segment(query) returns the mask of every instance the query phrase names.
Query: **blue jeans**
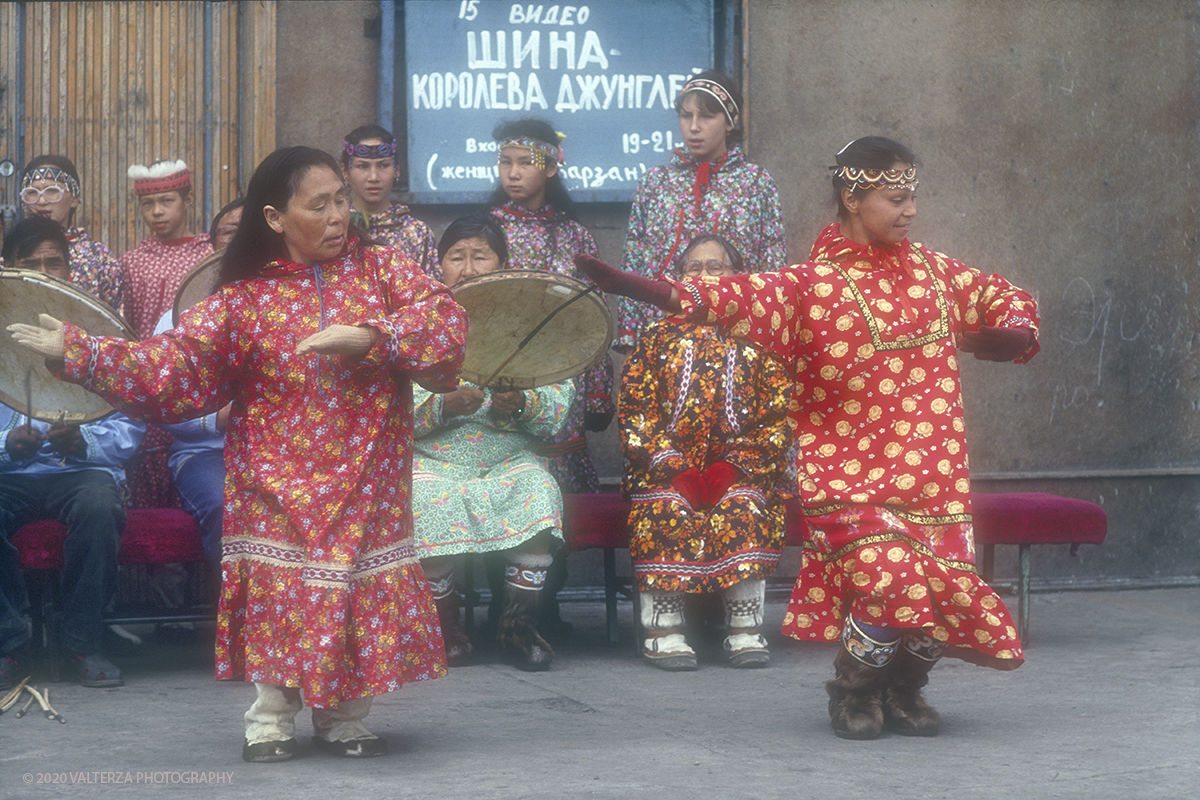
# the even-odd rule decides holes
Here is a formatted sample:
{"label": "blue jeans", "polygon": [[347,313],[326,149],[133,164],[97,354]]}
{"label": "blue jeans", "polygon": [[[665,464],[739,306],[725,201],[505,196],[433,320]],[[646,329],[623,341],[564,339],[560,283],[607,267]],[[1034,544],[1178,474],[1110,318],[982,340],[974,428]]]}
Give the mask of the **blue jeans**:
{"label": "blue jeans", "polygon": [[67,526],[62,577],[62,602],[61,643],[67,652],[88,655],[99,652],[103,630],[102,613],[115,592],[120,542],[127,516],[117,484],[109,472],[93,469],[84,471],[34,476],[0,473],[0,589],[0,654],[9,654],[29,642],[29,633],[23,615],[28,598],[17,558],[17,550],[9,539],[22,525],[38,519],[53,518]]}
{"label": "blue jeans", "polygon": [[218,449],[197,453],[186,460],[173,475],[174,481],[181,498],[183,508],[195,519],[202,530],[202,549],[211,563],[219,563],[222,555],[221,542],[223,519],[223,497],[225,477],[223,450]]}

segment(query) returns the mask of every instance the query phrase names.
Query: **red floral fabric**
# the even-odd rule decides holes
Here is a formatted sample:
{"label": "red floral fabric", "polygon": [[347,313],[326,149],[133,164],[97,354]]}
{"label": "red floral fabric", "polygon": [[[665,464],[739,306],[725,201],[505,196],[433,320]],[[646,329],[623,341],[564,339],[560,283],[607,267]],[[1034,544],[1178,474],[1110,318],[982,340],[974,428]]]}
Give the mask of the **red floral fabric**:
{"label": "red floral fabric", "polygon": [[[405,682],[445,675],[444,654],[437,617],[413,549],[411,523],[412,379],[437,392],[453,389],[462,358],[467,317],[446,289],[426,276],[410,258],[392,247],[361,247],[353,240],[341,258],[323,265],[273,264],[258,278],[231,284],[186,312],[175,330],[139,343],[89,337],[68,325],[64,379],[83,384],[132,414],[158,422],[177,422],[233,404],[225,448],[227,471],[222,595],[218,615],[217,676],[301,688],[313,707],[336,707],[338,702],[396,690]],[[383,335],[362,359],[295,354],[299,341],[331,324],[371,325]]]}
{"label": "red floral fabric", "polygon": [[[795,384],[791,412],[799,445],[798,488],[812,534],[813,556],[835,563],[854,554],[821,535],[824,527],[848,506],[879,506],[890,513],[887,537],[908,542],[920,553],[992,593],[975,574],[969,478],[956,344],[958,334],[984,326],[1038,328],[1036,305],[1031,296],[998,276],[983,273],[915,243],[860,245],[844,237],[837,223],[826,228],[814,245],[809,261],[774,272],[719,279],[698,279],[679,285],[684,315],[730,326],[731,332],[773,351],[793,367]],[[810,581],[819,579],[811,570],[797,583],[789,613],[805,613]],[[828,571],[820,584],[831,596],[846,592],[843,605],[857,607],[852,584],[833,585]],[[986,656],[1019,661],[1019,650],[970,644]],[[1038,350],[1036,338],[1020,361],[1028,361]],[[853,579],[853,565],[848,562],[837,569]],[[906,580],[922,580],[910,570]]]}

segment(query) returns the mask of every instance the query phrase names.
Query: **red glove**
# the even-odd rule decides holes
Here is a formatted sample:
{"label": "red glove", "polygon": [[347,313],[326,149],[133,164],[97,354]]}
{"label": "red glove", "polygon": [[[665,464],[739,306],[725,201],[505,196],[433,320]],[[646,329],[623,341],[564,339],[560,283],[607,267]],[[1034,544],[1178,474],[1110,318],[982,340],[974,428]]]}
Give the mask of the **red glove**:
{"label": "red glove", "polygon": [[701,497],[701,502],[706,506],[714,506],[728,490],[741,476],[741,470],[725,461],[718,461],[711,465],[703,474],[705,490]]}
{"label": "red glove", "polygon": [[672,478],[672,487],[688,501],[693,508],[698,508],[705,491],[704,479],[698,468],[692,467]]}
{"label": "red glove", "polygon": [[604,292],[623,296],[653,305],[670,312],[678,312],[680,309],[677,303],[672,303],[673,286],[666,281],[652,280],[633,273],[621,271],[591,256],[584,254],[577,254],[574,258],[575,266],[594,282]]}
{"label": "red glove", "polygon": [[1024,327],[1001,328],[985,326],[974,332],[969,331],[961,334],[959,341],[959,349],[972,354],[978,359],[999,362],[1012,361],[1024,354],[1034,340],[1034,333],[1030,328]]}

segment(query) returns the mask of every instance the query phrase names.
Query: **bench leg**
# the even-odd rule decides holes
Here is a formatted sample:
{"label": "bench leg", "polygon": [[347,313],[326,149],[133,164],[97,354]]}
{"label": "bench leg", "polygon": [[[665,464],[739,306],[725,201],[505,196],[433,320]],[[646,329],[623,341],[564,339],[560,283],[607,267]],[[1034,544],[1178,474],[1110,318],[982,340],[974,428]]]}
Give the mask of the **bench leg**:
{"label": "bench leg", "polygon": [[619,641],[618,629],[617,598],[619,586],[616,574],[615,559],[615,548],[611,547],[603,547],[604,560],[605,599],[608,641],[613,645]]}
{"label": "bench leg", "polygon": [[474,564],[474,555],[469,553],[464,560],[464,591],[462,592],[464,609],[464,629],[469,636],[474,627],[474,607],[477,599],[475,595]]}
{"label": "bench leg", "polygon": [[1018,599],[1018,631],[1022,646],[1027,646],[1029,629],[1029,598],[1031,563],[1031,545],[1022,543],[1019,547],[1019,570],[1017,591]]}

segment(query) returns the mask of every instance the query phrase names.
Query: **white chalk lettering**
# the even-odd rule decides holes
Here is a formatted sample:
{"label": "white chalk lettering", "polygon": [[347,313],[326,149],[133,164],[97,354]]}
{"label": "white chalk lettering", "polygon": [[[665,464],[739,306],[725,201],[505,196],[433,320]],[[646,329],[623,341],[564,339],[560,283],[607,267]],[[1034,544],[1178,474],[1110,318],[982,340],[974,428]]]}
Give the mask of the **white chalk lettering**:
{"label": "white chalk lettering", "polygon": [[472,69],[503,69],[507,68],[506,59],[506,47],[507,39],[505,31],[496,31],[496,43],[497,53],[496,58],[492,59],[492,31],[480,31],[478,52],[483,54],[481,56],[477,54],[476,40],[476,31],[467,31],[468,67]]}
{"label": "white chalk lettering", "polygon": [[541,32],[536,30],[528,33],[528,40],[524,41],[525,32],[518,30],[513,32],[513,69],[521,69],[526,56],[530,61],[529,68],[535,70],[540,69],[540,48]]}
{"label": "white chalk lettering", "polygon": [[590,8],[586,6],[579,6],[565,5],[561,7],[554,5],[547,8],[542,4],[525,4],[515,3],[510,7],[509,18],[509,24],[538,24],[568,26],[585,24],[590,17]]}

